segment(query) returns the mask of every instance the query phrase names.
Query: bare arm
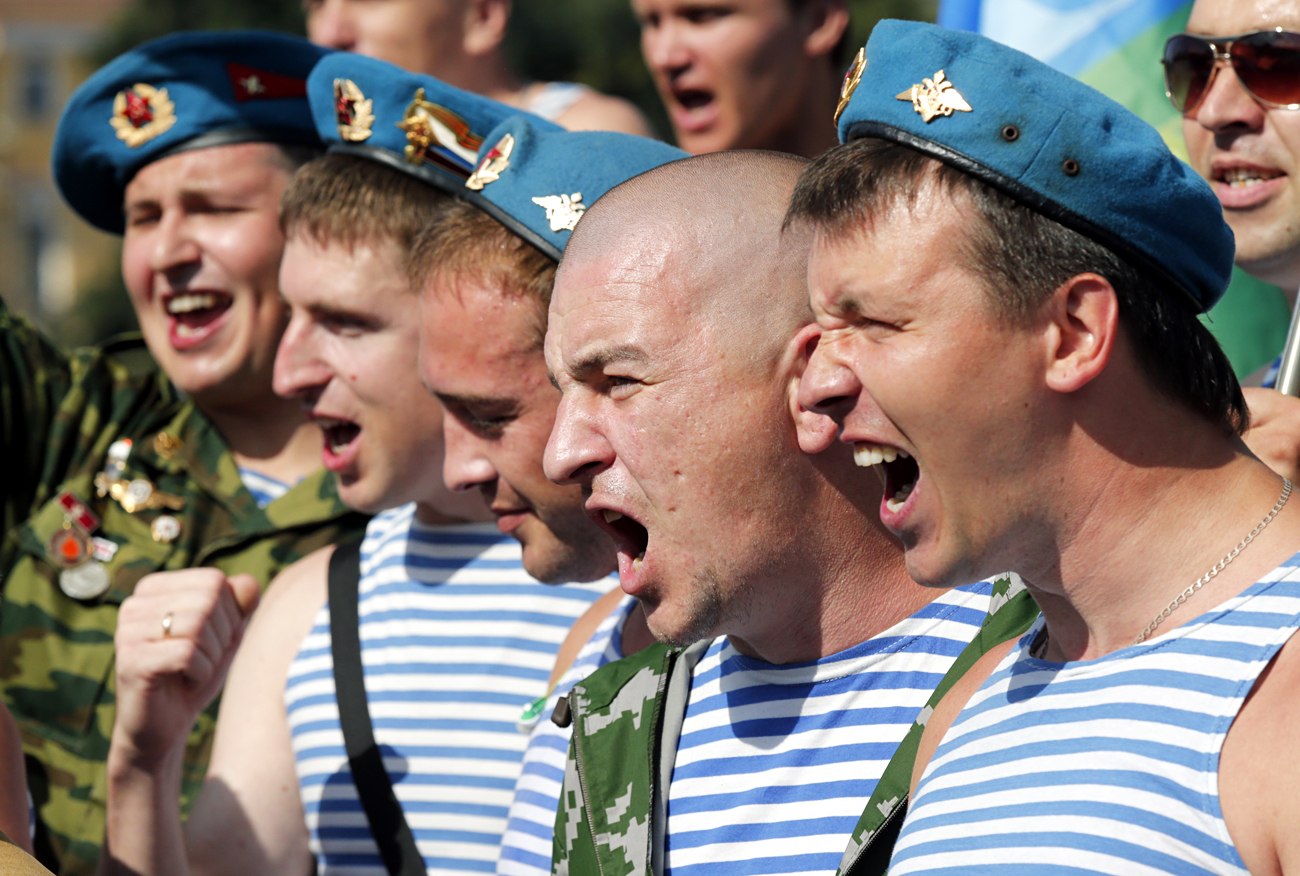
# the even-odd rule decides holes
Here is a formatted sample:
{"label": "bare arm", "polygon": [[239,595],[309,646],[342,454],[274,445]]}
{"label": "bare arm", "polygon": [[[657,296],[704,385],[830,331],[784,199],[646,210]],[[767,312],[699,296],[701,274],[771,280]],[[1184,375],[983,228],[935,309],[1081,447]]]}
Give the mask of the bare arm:
{"label": "bare arm", "polygon": [[[322,550],[283,571],[245,632],[248,611],[257,600],[257,583],[244,575],[227,580],[218,570],[198,569],[146,577],[123,605],[118,631],[118,716],[109,753],[108,828],[100,876],[184,876],[190,872],[245,875],[309,872],[310,862],[283,706],[283,688],[289,664],[324,597],[324,572],[330,549]],[[198,713],[219,690],[230,669],[207,780],[183,831],[179,812],[180,771],[187,734]],[[163,636],[162,617],[172,615],[170,635]]]}
{"label": "bare arm", "polygon": [[1294,827],[1300,822],[1300,768],[1293,754],[1300,743],[1300,699],[1296,695],[1300,679],[1300,637],[1293,637],[1261,674],[1228,733],[1221,752],[1219,766],[1220,803],[1229,833],[1249,872],[1257,876],[1275,876],[1300,873],[1300,835]]}
{"label": "bare arm", "polygon": [[191,870],[204,876],[253,876],[257,874],[309,874],[313,869],[284,700],[288,670],[326,598],[328,563],[332,547],[316,552],[285,570],[269,588],[264,603],[254,616],[234,663],[221,705],[212,758],[203,789],[184,828]]}
{"label": "bare arm", "polygon": [[99,872],[109,874],[185,874],[187,869],[180,830],[179,799],[182,767],[187,736],[199,713],[218,692],[243,633],[247,615],[258,602],[259,586],[251,576],[228,578],[217,569],[196,569],[145,576],[122,606],[115,638],[118,709],[108,756],[108,805],[107,834]]}
{"label": "bare arm", "polygon": [[565,128],[571,130],[613,131],[653,138],[657,137],[646,120],[634,105],[622,99],[592,92],[583,96],[557,118],[556,122]]}

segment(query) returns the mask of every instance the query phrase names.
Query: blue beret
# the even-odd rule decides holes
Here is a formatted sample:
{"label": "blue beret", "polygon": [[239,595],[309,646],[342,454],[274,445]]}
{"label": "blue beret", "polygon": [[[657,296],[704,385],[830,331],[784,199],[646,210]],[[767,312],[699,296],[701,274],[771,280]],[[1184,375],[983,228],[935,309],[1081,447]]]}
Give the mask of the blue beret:
{"label": "blue beret", "polygon": [[[521,114],[522,110],[448,85],[428,75],[412,73],[387,62],[342,51],[323,58],[308,78],[308,95],[317,132],[332,152],[357,154],[406,172],[449,192],[459,194],[476,163],[485,135],[507,118]],[[533,116],[534,123],[546,130],[560,130],[556,125]]]}
{"label": "blue beret", "polygon": [[1198,312],[1210,309],[1224,293],[1233,266],[1234,239],[1209,184],[1171,153],[1157,132],[1131,112],[1090,87],[1022,53],[981,36],[920,23],[887,20],[879,23],[847,75],[836,121],[841,142],[867,137],[890,140],[920,150],[998,189],[1044,215],[1091,238],[1132,261],[1155,271],[1189,296],[1188,305]]}
{"label": "blue beret", "polygon": [[260,31],[186,32],[147,42],[111,61],[83,83],[71,97],[58,123],[52,155],[53,175],[64,198],[84,219],[103,230],[120,234],[124,230],[123,199],[126,186],[142,166],[180,151],[243,142],[320,145],[306,101],[306,76],[327,51],[296,37]]}
{"label": "blue beret", "polygon": [[466,184],[470,199],[503,225],[557,261],[582,213],[608,190],[650,169],[689,156],[686,152],[662,142],[628,134],[610,132],[557,130],[552,126],[541,127],[524,116],[514,116],[489,134],[481,151],[479,164]]}

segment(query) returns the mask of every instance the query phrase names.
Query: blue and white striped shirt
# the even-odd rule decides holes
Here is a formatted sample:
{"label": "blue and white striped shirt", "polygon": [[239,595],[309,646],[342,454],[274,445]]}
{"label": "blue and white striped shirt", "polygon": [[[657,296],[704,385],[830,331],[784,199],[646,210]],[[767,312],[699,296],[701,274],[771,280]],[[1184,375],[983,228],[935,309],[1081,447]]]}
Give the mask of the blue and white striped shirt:
{"label": "blue and white striped shirt", "polygon": [[1256,679],[1300,623],[1300,553],[1246,591],[1173,631],[1093,660],[1053,663],[1031,658],[1028,648],[1043,627],[1041,618],[1002,661],[958,716],[925,770],[891,861],[890,876],[924,873],[963,874],[1007,873],[1061,874],[1248,874],[1223,821],[1218,792],[1218,760],[1226,734]]}
{"label": "blue and white striped shirt", "polygon": [[497,871],[498,876],[550,876],[554,828],[573,725],[559,728],[550,719],[558,699],[600,667],[622,657],[622,629],[630,611],[636,604],[635,598],[625,595],[613,611],[602,621],[548,697],[545,706],[537,715],[523,760],[523,766],[511,806]]}
{"label": "blue and white striped shirt", "polygon": [[[544,693],[556,651],[574,620],[610,587],[609,580],[583,585],[544,586],[523,572],[520,546],[488,525],[428,526],[417,522],[410,505],[375,516],[368,526],[361,553],[360,632],[365,680],[375,734],[404,812],[428,868],[443,874],[492,873],[527,738],[515,724],[524,706]],[[317,855],[320,873],[381,874],[385,872],[356,794],[344,750],[332,672],[328,605],[324,607],[289,670],[286,705],[312,851]]]}
{"label": "blue and white striped shirt", "polygon": [[669,791],[666,869],[673,876],[751,876],[755,874],[834,874],[850,837],[887,763],[952,662],[974,636],[988,613],[991,584],[982,583],[946,592],[912,616],[863,643],[815,662],[776,666],[740,655],[724,638],[715,642],[697,664]]}
{"label": "blue and white striped shirt", "polygon": [[287,493],[291,485],[274,478],[261,474],[250,469],[241,467],[238,471],[245,487],[253,496],[259,507],[264,508]]}

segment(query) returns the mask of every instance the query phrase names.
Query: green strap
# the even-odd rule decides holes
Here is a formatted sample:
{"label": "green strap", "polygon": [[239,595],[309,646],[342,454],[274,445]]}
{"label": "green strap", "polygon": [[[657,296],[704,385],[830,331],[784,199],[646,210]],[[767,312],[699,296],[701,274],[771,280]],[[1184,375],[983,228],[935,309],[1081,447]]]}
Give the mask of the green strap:
{"label": "green strap", "polygon": [[936,689],[888,764],[851,836],[836,876],[885,876],[893,849],[905,817],[914,763],[926,722],[941,699],[972,666],[995,646],[1022,635],[1038,616],[1038,608],[1018,580],[1000,577],[993,587],[993,606],[979,633],[957,658]]}

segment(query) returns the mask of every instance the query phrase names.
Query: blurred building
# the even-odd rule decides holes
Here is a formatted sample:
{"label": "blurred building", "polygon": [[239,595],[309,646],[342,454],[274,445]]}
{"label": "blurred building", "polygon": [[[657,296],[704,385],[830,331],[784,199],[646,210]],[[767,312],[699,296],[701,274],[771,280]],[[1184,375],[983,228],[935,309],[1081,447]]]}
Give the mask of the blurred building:
{"label": "blurred building", "polygon": [[63,204],[52,182],[49,167],[50,149],[59,114],[70,93],[95,69],[89,55],[109,24],[128,0],[0,0],[0,266],[0,294],[11,308],[27,312],[46,325],[55,325],[76,306],[80,291],[103,284],[116,273],[120,248],[118,239],[91,228]]}

